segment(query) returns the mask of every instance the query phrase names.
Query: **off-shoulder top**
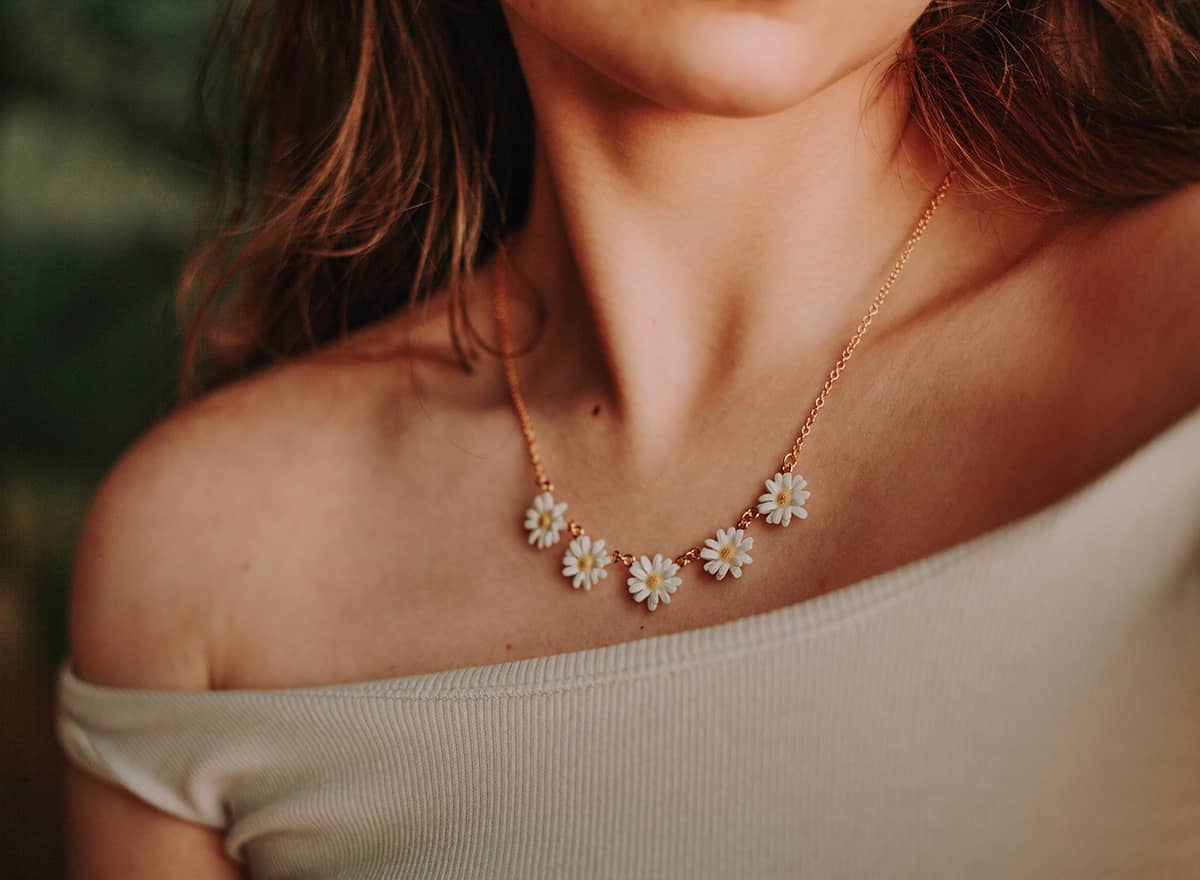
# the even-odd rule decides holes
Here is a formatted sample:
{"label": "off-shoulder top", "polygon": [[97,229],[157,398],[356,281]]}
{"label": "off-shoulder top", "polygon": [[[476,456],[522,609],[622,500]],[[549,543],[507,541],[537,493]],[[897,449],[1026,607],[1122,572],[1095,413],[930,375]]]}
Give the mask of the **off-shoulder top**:
{"label": "off-shoulder top", "polygon": [[1077,492],[1008,526],[824,596],[718,625],[551,656],[376,681],[294,689],[178,692],[105,687],[78,679],[65,659],[60,671],[57,735],[70,761],[170,814],[220,830],[227,850],[256,878],[923,878],[1200,878],[1200,411],[1195,411]]}

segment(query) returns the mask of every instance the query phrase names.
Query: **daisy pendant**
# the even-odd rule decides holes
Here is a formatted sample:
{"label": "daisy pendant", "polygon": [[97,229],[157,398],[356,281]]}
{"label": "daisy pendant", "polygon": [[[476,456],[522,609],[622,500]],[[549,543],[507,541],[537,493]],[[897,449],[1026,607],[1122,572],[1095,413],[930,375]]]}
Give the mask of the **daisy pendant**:
{"label": "daisy pendant", "polygon": [[654,611],[660,603],[669,604],[671,595],[683,581],[677,574],[679,567],[673,560],[656,553],[652,560],[644,555],[629,568],[632,576],[627,579],[629,591],[637,602],[645,600],[648,611]]}
{"label": "daisy pendant", "polygon": [[560,532],[567,527],[564,515],[567,506],[566,502],[556,502],[551,493],[544,492],[535,497],[531,507],[526,511],[524,526],[529,532],[529,543],[543,549],[552,545],[558,541]]}
{"label": "daisy pendant", "polygon": [[744,529],[718,529],[715,538],[706,539],[705,546],[700,552],[700,557],[706,561],[703,566],[704,570],[712,575],[718,580],[722,580],[730,572],[735,579],[741,576],[743,566],[752,563],[752,558],[748,552],[753,547],[753,538],[745,535]]}
{"label": "daisy pendant", "polygon": [[571,541],[563,558],[562,574],[572,579],[572,586],[577,589],[581,588],[588,590],[607,574],[606,568],[612,561],[611,556],[607,553],[604,539],[592,540],[588,535],[580,535]]}
{"label": "daisy pendant", "polygon": [[807,512],[803,505],[811,493],[805,490],[806,482],[798,473],[778,472],[774,477],[765,482],[766,492],[759,497],[758,512],[765,516],[768,523],[788,527],[793,515],[802,519],[807,517]]}

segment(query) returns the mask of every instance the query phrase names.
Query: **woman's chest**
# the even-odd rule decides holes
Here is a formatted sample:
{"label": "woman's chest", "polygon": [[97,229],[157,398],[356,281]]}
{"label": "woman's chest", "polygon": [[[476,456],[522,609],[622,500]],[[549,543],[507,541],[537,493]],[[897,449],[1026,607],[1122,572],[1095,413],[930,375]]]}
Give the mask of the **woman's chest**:
{"label": "woman's chest", "polygon": [[[627,567],[613,563],[590,590],[577,589],[562,572],[570,534],[543,550],[530,545],[522,522],[536,492],[515,416],[504,412],[473,420],[467,412],[439,418],[408,460],[373,466],[380,479],[363,482],[344,522],[328,524],[324,543],[292,578],[240,596],[226,663],[227,687],[281,686],[372,679],[544,656],[703,627],[809,600],[986,533],[1061,498],[1114,464],[1166,424],[1191,401],[1184,392],[1146,395],[1120,371],[1146,344],[1134,333],[1131,350],[1101,361],[1098,340],[1073,335],[1071,307],[1036,285],[978,301],[908,333],[882,335],[854,361],[820,413],[797,466],[808,482],[807,517],[784,528],[757,519],[742,576],[716,580],[697,562],[681,570],[678,590],[652,613],[632,600]],[[677,556],[732,524],[747,504],[753,505],[808,407],[800,400],[792,423],[749,428],[737,420],[716,421],[669,465],[639,481],[617,478],[621,463],[588,437],[591,424],[543,413],[543,458],[557,479],[556,492],[589,535],[633,556]],[[288,627],[275,626],[284,605]]]}

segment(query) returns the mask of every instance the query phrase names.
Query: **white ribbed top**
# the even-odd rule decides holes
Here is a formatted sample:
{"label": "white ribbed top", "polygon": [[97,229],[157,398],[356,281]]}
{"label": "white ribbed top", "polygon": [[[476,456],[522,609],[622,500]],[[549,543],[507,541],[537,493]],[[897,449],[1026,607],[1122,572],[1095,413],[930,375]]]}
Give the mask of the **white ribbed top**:
{"label": "white ribbed top", "polygon": [[223,829],[229,854],[247,863],[254,878],[599,877],[1176,878],[1200,876],[1200,411],[1194,412],[1088,486],[1036,514],[935,555],[810,601],[715,626],[559,655],[371,682],[297,689],[178,692],[101,687],[78,680],[65,660],[59,676],[59,738],[70,760],[170,813]]}

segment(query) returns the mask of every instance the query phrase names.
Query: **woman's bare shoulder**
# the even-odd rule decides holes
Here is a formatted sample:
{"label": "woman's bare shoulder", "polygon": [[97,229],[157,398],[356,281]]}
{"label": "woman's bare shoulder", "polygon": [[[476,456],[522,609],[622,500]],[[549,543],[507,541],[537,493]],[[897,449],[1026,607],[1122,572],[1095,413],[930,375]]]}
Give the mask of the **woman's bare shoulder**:
{"label": "woman's bare shoulder", "polygon": [[1117,366],[1130,381],[1144,385],[1148,397],[1174,396],[1184,410],[1200,405],[1200,246],[1200,182],[1126,210],[1088,226],[1089,234],[1081,239],[1084,259],[1063,264],[1063,272],[1073,276],[1066,284],[1074,293],[1067,318],[1073,331],[1083,331],[1092,343],[1100,363]]}
{"label": "woman's bare shoulder", "polygon": [[[240,593],[302,581],[327,567],[362,520],[361,510],[380,485],[404,485],[416,501],[435,488],[438,461],[449,460],[447,446],[461,430],[453,416],[491,397],[497,382],[485,369],[469,375],[454,365],[444,323],[434,314],[393,320],[210,393],[161,420],[127,450],[105,476],[90,505],[78,545],[70,607],[70,650],[75,671],[84,679],[105,685],[205,690],[218,678],[222,641]],[[398,330],[403,330],[404,345],[391,345]]]}
{"label": "woman's bare shoulder", "polygon": [[1148,306],[1165,307],[1167,312],[1176,316],[1200,315],[1200,214],[1200,181],[1109,217],[1096,227],[1096,234],[1092,238],[1095,270],[1098,278],[1108,278],[1111,284],[1136,291],[1129,303],[1130,309],[1141,309]]}

